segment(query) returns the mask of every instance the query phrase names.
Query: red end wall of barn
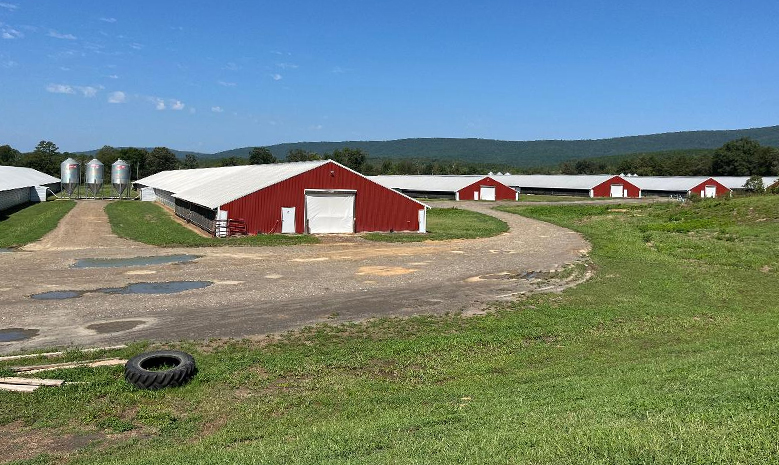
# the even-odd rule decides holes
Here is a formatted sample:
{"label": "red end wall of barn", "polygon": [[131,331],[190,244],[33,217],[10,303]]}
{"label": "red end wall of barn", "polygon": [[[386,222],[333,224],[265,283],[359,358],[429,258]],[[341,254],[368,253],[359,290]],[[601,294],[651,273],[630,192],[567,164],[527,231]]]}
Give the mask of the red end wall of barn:
{"label": "red end wall of barn", "polygon": [[716,185],[716,197],[728,196],[731,192],[731,190],[717,181],[713,178],[710,178],[702,183],[694,187],[689,192],[694,193],[702,197],[704,196],[705,186],[708,185]]}
{"label": "red end wall of barn", "polygon": [[281,207],[295,207],[295,224],[297,233],[304,233],[305,221],[305,189],[357,190],[355,201],[355,232],[376,231],[418,231],[419,225],[418,213],[424,206],[387,188],[381,186],[349,170],[332,163],[329,163],[316,168],[221,206],[221,210],[226,210],[230,219],[245,219],[248,234],[267,233],[279,233],[281,229]]}
{"label": "red end wall of barn", "polygon": [[474,200],[474,192],[479,192],[481,186],[488,186],[495,187],[496,200],[516,200],[516,191],[513,189],[489,177],[486,177],[458,191],[460,200]]}
{"label": "red end wall of barn", "polygon": [[611,197],[611,186],[621,184],[626,192],[628,198],[639,198],[640,189],[634,185],[619,176],[615,176],[596,186],[592,189],[594,197]]}

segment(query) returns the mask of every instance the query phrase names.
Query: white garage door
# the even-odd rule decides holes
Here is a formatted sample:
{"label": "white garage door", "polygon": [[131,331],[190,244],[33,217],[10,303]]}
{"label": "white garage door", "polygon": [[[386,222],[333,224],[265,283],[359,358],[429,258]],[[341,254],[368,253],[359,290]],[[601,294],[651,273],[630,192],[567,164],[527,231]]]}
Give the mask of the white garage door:
{"label": "white garage door", "polygon": [[610,186],[610,196],[613,197],[623,197],[623,185],[615,184],[614,184]]}
{"label": "white garage door", "polygon": [[714,185],[706,185],[704,189],[704,197],[709,198],[715,198],[716,196],[716,186]]}
{"label": "white garage door", "polygon": [[354,214],[355,192],[325,192],[321,193],[313,192],[306,192],[305,199],[306,217],[309,233],[317,234],[328,233],[354,233]]}
{"label": "white garage door", "polygon": [[495,187],[489,186],[480,186],[480,196],[481,200],[486,201],[496,201]]}

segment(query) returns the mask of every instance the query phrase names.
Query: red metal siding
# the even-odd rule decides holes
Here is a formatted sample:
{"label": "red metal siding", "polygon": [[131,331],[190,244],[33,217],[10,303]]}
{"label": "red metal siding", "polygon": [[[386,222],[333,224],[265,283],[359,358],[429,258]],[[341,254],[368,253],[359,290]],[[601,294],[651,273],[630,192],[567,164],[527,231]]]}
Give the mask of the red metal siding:
{"label": "red metal siding", "polygon": [[481,186],[491,186],[496,188],[495,190],[496,200],[516,200],[516,191],[509,187],[489,177],[486,177],[458,191],[460,201],[461,200],[474,200],[474,192],[479,192]]}
{"label": "red metal siding", "polygon": [[378,231],[417,231],[419,227],[418,213],[424,206],[392,190],[379,185],[361,175],[357,174],[334,163],[328,163],[321,166],[226,204],[220,208],[227,211],[230,219],[242,218],[246,221],[248,234],[267,233],[279,233],[281,229],[281,207],[295,207],[295,223],[297,233],[304,233],[305,221],[305,189],[346,190],[355,190],[355,232]]}
{"label": "red metal siding", "polygon": [[608,180],[594,187],[593,188],[593,197],[611,197],[611,186],[621,184],[626,192],[628,198],[638,198],[640,195],[640,189],[620,176],[614,176]]}
{"label": "red metal siding", "polygon": [[702,197],[704,196],[705,186],[708,185],[716,185],[716,197],[726,196],[730,194],[731,190],[717,181],[713,178],[710,178],[702,183],[694,187],[689,192],[694,193]]}

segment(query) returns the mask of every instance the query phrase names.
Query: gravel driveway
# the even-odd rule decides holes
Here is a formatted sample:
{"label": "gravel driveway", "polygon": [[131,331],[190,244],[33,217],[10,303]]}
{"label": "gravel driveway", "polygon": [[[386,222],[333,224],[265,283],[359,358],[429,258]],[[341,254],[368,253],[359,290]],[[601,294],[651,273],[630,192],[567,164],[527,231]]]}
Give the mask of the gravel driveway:
{"label": "gravel driveway", "polygon": [[[238,337],[275,333],[323,322],[357,321],[377,317],[480,310],[492,301],[512,299],[533,287],[523,279],[488,279],[534,271],[555,270],[581,259],[591,246],[578,234],[557,226],[489,209],[496,203],[456,202],[435,202],[435,207],[455,207],[479,211],[501,218],[509,224],[511,231],[492,238],[399,244],[374,243],[354,236],[328,236],[322,244],[284,247],[231,247],[164,249],[120,239],[112,233],[103,209],[107,201],[80,201],[55,230],[41,240],[16,252],[0,254],[0,329],[19,328],[39,330],[36,336],[25,340],[0,343],[0,353],[56,346],[95,346],[138,340],[164,341],[218,337]],[[177,254],[194,254],[200,257],[190,262],[112,268],[72,268],[77,259],[167,256]],[[214,283],[206,287],[169,295],[92,292],[101,288],[121,288],[138,282],[203,281]],[[52,291],[82,291],[82,296],[63,300],[35,300],[30,295]]]}

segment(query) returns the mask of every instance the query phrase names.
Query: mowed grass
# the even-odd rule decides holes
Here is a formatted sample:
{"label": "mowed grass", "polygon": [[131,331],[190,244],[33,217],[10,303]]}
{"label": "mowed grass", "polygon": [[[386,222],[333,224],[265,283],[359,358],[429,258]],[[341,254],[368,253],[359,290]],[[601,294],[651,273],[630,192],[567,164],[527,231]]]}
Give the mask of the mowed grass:
{"label": "mowed grass", "polygon": [[476,212],[455,208],[431,208],[427,213],[427,234],[411,233],[367,233],[363,237],[369,240],[383,242],[414,242],[430,240],[470,239],[495,236],[509,230],[508,225],[503,221],[491,216]]}
{"label": "mowed grass", "polygon": [[[28,394],[0,393],[0,423],[5,444],[19,444],[29,448],[75,434],[92,434],[94,443],[69,454],[60,448],[43,455],[29,454],[34,463],[134,463],[157,464],[219,463],[368,464],[427,463],[641,464],[660,463],[714,464],[779,463],[779,196],[682,204],[509,207],[512,211],[580,230],[593,244],[591,257],[596,273],[589,281],[560,294],[538,295],[499,306],[486,316],[466,318],[456,314],[405,319],[381,319],[362,324],[315,327],[266,341],[218,341],[173,345],[194,353],[201,370],[193,382],[182,388],[151,392],[133,390],[123,381],[121,367],[50,372],[47,376],[85,383],[44,389]],[[94,356],[131,356],[146,347],[137,345],[123,351]]]}
{"label": "mowed grass", "polygon": [[166,210],[158,204],[151,202],[129,201],[116,201],[108,204],[105,209],[113,232],[119,236],[139,242],[162,247],[195,247],[218,246],[275,246],[317,243],[318,239],[308,235],[295,235],[267,234],[252,236],[239,236],[226,238],[204,237],[176,222]]}
{"label": "mowed grass", "polygon": [[36,241],[55,228],[59,222],[75,205],[75,201],[49,201],[21,206],[8,210],[0,212],[0,248],[18,247]]}

